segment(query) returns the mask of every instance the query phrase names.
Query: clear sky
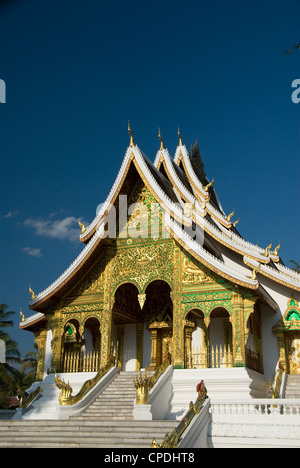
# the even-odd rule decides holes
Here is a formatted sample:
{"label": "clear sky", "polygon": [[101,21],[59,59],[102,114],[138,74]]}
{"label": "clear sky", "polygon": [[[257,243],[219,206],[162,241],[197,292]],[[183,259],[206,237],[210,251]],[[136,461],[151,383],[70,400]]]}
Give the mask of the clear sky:
{"label": "clear sky", "polygon": [[[235,220],[240,217],[239,230],[246,239],[263,247],[281,241],[280,255],[287,266],[290,258],[300,263],[299,240],[299,184],[300,104],[292,102],[292,82],[300,77],[300,50],[294,49],[287,56],[282,53],[300,41],[300,0],[185,0],[134,1],[72,0],[11,0],[0,4],[0,78],[6,82],[6,103],[0,103],[1,193],[0,208],[1,270],[0,277],[0,300],[18,313],[21,306],[26,317],[30,315],[28,285],[37,293],[54,281],[69,265],[84,247],[79,241],[78,217],[87,223],[93,220],[98,205],[105,200],[117,174],[129,142],[126,123],[130,120],[136,143],[153,162],[159,146],[158,126],[171,156],[176,151],[178,125],[188,150],[197,138],[208,178],[214,178],[216,190],[226,213],[236,210]],[[33,335],[28,332],[19,332],[17,325],[11,335],[20,343],[22,354],[32,349]]]}

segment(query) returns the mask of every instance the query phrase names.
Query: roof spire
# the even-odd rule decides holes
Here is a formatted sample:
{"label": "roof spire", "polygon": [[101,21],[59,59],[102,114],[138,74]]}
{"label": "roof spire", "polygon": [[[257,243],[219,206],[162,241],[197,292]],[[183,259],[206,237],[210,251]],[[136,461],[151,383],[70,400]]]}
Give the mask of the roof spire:
{"label": "roof spire", "polygon": [[179,125],[178,127],[178,132],[179,142],[179,146],[182,146],[183,145],[182,140],[182,138],[180,132]]}
{"label": "roof spire", "polygon": [[164,145],[163,140],[161,136],[160,128],[157,130],[159,130],[158,133],[158,137],[161,143],[160,150],[164,149]]}
{"label": "roof spire", "polygon": [[128,119],[128,132],[130,136],[130,147],[131,147],[135,146],[135,142],[133,137],[130,125],[130,121]]}

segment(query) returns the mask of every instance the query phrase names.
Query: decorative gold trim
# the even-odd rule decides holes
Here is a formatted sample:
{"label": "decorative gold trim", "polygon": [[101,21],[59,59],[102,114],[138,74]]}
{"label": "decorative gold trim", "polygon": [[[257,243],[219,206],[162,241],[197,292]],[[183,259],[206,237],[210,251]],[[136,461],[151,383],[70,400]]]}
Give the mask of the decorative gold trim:
{"label": "decorative gold trim", "polygon": [[239,280],[234,277],[227,274],[223,272],[208,262],[203,258],[188,247],[187,247],[185,243],[180,237],[176,235],[172,229],[168,226],[167,225],[167,229],[171,234],[176,241],[195,258],[210,269],[224,278],[228,279],[229,281],[233,283],[238,284],[247,288],[255,290],[259,288],[259,282],[255,285],[253,285],[244,281]]}
{"label": "decorative gold trim", "polygon": [[[272,275],[272,273],[269,273],[260,268],[259,273],[269,278],[274,281],[287,287],[294,290],[300,291],[300,287],[278,278],[277,277]],[[249,263],[245,257],[243,259],[244,264],[248,266],[253,270],[254,266],[250,262]],[[278,271],[278,274],[282,275],[282,273]],[[251,258],[249,255],[247,256],[250,258]]]}

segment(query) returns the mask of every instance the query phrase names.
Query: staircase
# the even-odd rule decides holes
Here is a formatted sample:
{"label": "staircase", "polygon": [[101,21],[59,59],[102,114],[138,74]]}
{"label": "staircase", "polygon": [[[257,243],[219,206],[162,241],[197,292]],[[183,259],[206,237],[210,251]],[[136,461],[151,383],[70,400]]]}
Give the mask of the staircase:
{"label": "staircase", "polygon": [[288,376],[287,374],[287,380],[285,392],[285,398],[290,399],[300,399],[300,375],[293,375],[289,374]]}
{"label": "staircase", "polygon": [[158,441],[163,439],[166,432],[170,433],[178,423],[174,421],[133,421],[133,414],[135,391],[133,384],[133,378],[139,373],[133,372],[121,372],[113,381],[93,402],[84,412],[67,420],[28,420],[14,421],[2,420],[0,424],[0,448],[19,448],[23,447],[42,448],[144,448],[150,447],[153,437]]}

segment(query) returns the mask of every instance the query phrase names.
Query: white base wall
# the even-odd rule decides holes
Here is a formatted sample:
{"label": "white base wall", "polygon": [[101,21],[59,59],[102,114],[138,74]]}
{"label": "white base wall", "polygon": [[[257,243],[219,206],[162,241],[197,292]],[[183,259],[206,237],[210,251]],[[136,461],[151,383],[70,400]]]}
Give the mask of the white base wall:
{"label": "white base wall", "polygon": [[222,399],[228,401],[249,400],[256,398],[270,398],[271,396],[268,384],[264,376],[254,371],[244,368],[223,368],[219,369],[175,369],[173,374],[172,383],[172,398],[169,410],[165,419],[175,419],[180,420],[187,410],[190,401],[195,402],[197,397],[196,386],[203,379],[206,387],[208,395],[212,403],[216,400]]}

